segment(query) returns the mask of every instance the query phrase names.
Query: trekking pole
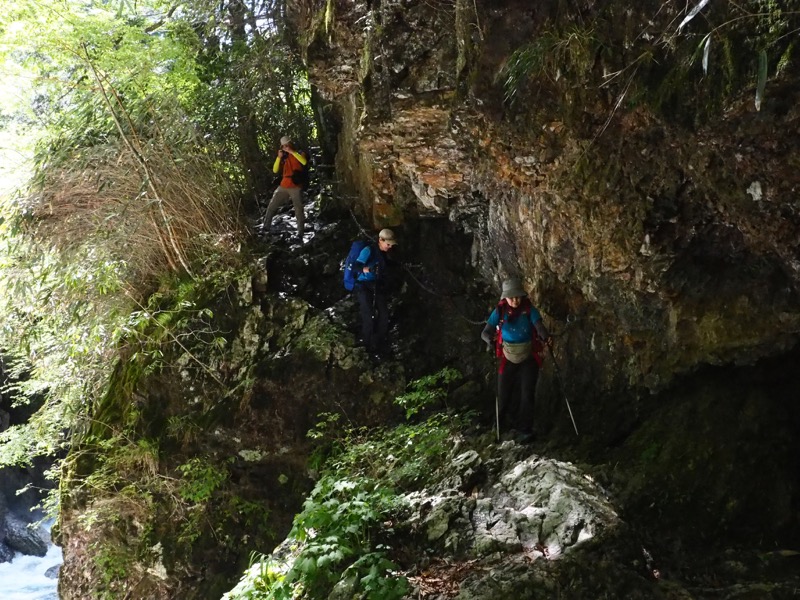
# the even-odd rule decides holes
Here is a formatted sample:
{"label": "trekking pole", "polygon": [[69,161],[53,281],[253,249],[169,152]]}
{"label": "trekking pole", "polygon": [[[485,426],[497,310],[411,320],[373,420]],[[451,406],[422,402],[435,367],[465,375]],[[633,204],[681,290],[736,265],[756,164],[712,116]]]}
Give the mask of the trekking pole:
{"label": "trekking pole", "polygon": [[494,362],[496,379],[495,392],[496,426],[496,439],[499,444],[500,441],[500,431],[499,408],[499,383],[498,360],[497,354],[495,351],[495,358]]}
{"label": "trekking pole", "polygon": [[578,431],[570,405],[570,404],[566,395],[561,377],[560,376],[560,371],[551,346],[549,344],[548,347],[553,363],[557,381],[560,388],[566,404],[576,435],[579,435]]}

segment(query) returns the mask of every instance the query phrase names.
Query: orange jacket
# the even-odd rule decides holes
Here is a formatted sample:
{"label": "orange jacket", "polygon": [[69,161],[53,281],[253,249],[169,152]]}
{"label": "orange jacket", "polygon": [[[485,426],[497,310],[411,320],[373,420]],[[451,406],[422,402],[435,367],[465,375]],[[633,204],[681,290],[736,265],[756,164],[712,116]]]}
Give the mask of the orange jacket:
{"label": "orange jacket", "polygon": [[[280,183],[280,187],[287,188],[296,188],[301,187],[292,180],[293,173],[302,169],[307,160],[300,151],[294,151],[294,153],[290,152],[285,160],[281,160],[280,154],[276,159],[273,169],[273,173],[278,173],[281,162],[283,163],[282,178]],[[302,162],[298,159],[296,155],[300,155]]]}

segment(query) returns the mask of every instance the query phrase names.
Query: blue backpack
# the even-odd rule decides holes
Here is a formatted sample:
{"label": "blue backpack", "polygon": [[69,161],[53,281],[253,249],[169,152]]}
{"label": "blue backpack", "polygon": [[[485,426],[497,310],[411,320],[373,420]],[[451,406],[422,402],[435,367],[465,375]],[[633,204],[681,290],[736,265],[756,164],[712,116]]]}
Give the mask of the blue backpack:
{"label": "blue backpack", "polygon": [[355,268],[356,261],[363,248],[371,244],[369,241],[361,240],[355,240],[352,244],[349,252],[344,262],[343,269],[344,272],[343,279],[344,288],[349,291],[353,290],[356,281],[359,275]]}

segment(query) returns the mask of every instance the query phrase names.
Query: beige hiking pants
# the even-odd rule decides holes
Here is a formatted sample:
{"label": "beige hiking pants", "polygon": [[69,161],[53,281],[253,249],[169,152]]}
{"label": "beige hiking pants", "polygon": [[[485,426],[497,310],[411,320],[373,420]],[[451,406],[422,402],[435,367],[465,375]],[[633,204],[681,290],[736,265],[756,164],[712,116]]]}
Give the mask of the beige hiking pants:
{"label": "beige hiking pants", "polygon": [[283,187],[278,187],[275,192],[267,208],[264,224],[267,229],[270,229],[274,215],[281,206],[291,200],[294,208],[298,231],[298,235],[302,236],[304,232],[304,214],[302,188],[296,187],[291,188]]}

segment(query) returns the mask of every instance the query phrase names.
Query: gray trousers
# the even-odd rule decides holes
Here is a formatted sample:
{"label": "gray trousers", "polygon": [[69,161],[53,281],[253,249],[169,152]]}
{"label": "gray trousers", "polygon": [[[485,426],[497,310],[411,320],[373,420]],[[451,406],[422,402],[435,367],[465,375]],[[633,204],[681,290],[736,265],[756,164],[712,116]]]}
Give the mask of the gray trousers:
{"label": "gray trousers", "polygon": [[290,200],[293,203],[299,236],[302,236],[304,232],[304,212],[302,188],[294,188],[278,187],[275,191],[267,209],[264,222],[267,229],[271,227],[272,221],[275,214],[279,208]]}

